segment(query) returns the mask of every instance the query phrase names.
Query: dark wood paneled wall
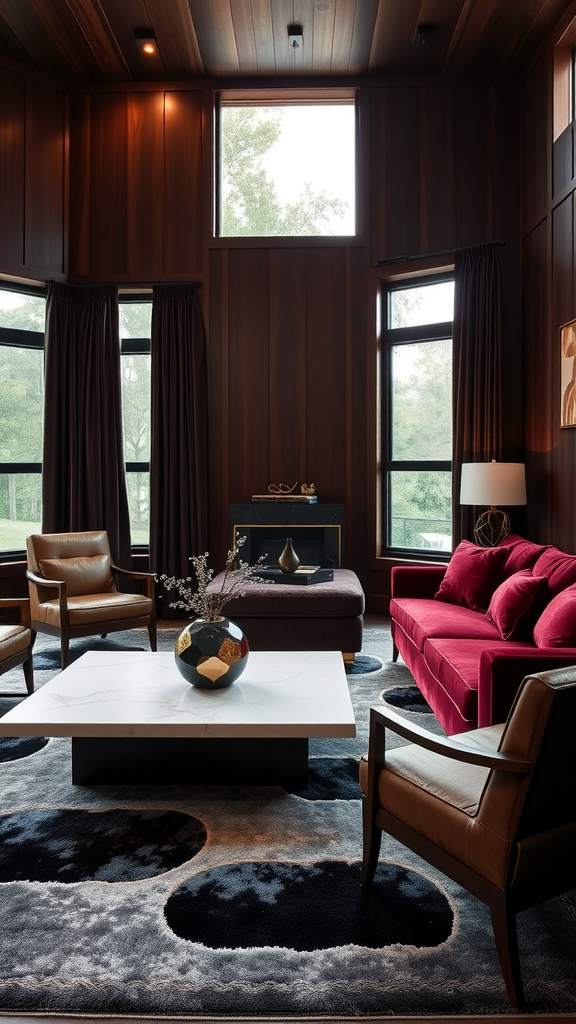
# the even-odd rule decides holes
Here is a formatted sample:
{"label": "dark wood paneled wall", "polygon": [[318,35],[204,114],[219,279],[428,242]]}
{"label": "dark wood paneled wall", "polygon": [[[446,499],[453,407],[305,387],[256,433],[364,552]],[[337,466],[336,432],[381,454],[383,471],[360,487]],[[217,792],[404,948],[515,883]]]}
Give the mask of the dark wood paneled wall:
{"label": "dark wood paneled wall", "polygon": [[202,179],[202,89],[191,87],[183,89],[156,88],[148,90],[127,91],[123,89],[72,94],[70,126],[71,181],[70,186],[70,280],[78,282],[99,280],[137,283],[194,278],[202,273],[202,235],[204,203],[210,204],[210,190]]}
{"label": "dark wood paneled wall", "polygon": [[[378,343],[375,308],[379,284],[388,277],[435,269],[439,261],[419,261],[378,268],[376,259],[504,238],[501,263],[509,414],[506,440],[512,457],[521,445],[519,274],[520,205],[519,180],[519,83],[479,79],[367,80],[358,83],[361,107],[361,235],[343,245],[341,240],[220,240],[211,238],[213,89],[208,82],[76,89],[70,94],[69,280],[102,280],[145,285],[155,281],[194,278],[201,280],[209,347],[211,484],[211,553],[219,564],[228,543],[228,504],[247,501],[271,482],[314,483],[321,501],[346,503],[348,564],[359,572],[373,607],[385,607],[390,563],[377,557],[377,479],[376,452]],[[10,192],[20,204],[22,187],[17,156],[11,151]],[[8,101],[21,124],[24,95],[13,81]],[[42,216],[55,215],[47,201]],[[45,244],[42,227],[35,245]],[[38,97],[39,112],[47,101]]]}
{"label": "dark wood paneled wall", "polygon": [[40,281],[47,276],[63,278],[66,268],[67,219],[66,215],[67,169],[67,97],[65,89],[36,77],[0,65],[0,273]]}
{"label": "dark wood paneled wall", "polygon": [[528,489],[527,534],[537,541],[553,543],[565,550],[576,552],[576,428],[560,428],[560,327],[576,317],[575,217],[576,185],[574,174],[574,151],[573,126],[569,125],[554,143],[552,137],[553,67],[551,43],[531,69],[523,88],[523,326],[525,357],[525,439]]}

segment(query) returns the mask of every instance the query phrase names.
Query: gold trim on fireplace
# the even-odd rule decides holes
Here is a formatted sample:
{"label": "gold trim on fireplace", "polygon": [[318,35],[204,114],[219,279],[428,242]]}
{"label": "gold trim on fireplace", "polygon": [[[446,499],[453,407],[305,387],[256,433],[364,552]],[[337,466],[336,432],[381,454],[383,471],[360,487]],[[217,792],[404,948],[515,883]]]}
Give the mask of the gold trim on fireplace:
{"label": "gold trim on fireplace", "polygon": [[286,524],[282,523],[250,523],[246,524],[233,524],[233,543],[237,539],[237,530],[269,529],[286,530],[316,529],[329,529],[337,531],[337,543],[338,567],[341,567],[342,561],[342,552],[341,548],[342,536],[342,524],[328,523],[299,524],[293,523]]}

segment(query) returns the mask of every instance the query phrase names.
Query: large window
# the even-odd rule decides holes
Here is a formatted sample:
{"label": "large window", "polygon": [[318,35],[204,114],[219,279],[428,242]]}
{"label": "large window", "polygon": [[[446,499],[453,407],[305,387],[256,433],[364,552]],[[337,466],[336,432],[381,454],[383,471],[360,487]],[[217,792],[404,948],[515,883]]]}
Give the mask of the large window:
{"label": "large window", "polygon": [[[40,289],[24,291],[0,288],[0,550],[6,554],[23,552],[27,536],[42,529],[42,457],[43,435],[45,296]],[[121,296],[119,305],[125,458],[132,545],[137,547],[149,544],[150,379],[151,298]]]}
{"label": "large window", "polygon": [[218,234],[222,236],[346,236],[355,234],[355,108],[353,92],[347,91],[304,101],[275,94],[268,99],[250,99],[247,93],[221,96],[219,128],[219,179]]}
{"label": "large window", "polygon": [[43,358],[44,354],[45,296],[40,290],[24,292],[0,288],[0,550],[7,552],[23,551],[28,534],[41,531],[42,505],[42,490],[41,475],[44,385]]}
{"label": "large window", "polygon": [[149,545],[149,509],[150,412],[151,359],[150,352],[151,320],[152,305],[150,299],[119,297],[119,327],[120,331],[125,457],[132,546]]}
{"label": "large window", "polygon": [[382,296],[384,354],[383,367],[383,470],[384,548],[412,551],[451,551],[452,357],[453,279],[443,277],[416,281],[386,288]]}

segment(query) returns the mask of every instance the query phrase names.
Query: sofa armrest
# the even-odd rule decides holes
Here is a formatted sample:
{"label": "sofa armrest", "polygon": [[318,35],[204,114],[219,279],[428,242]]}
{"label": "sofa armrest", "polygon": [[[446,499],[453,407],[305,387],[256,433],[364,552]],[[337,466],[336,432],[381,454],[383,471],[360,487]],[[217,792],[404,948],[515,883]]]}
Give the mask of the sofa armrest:
{"label": "sofa armrest", "polygon": [[393,566],[391,573],[391,598],[405,597],[433,598],[438,589],[446,571],[447,566],[436,565],[432,566]]}
{"label": "sofa armrest", "polygon": [[511,644],[509,650],[503,651],[489,648],[483,651],[480,658],[478,682],[478,728],[505,721],[507,717],[518,690],[525,676],[547,670],[576,664],[576,648],[530,648]]}

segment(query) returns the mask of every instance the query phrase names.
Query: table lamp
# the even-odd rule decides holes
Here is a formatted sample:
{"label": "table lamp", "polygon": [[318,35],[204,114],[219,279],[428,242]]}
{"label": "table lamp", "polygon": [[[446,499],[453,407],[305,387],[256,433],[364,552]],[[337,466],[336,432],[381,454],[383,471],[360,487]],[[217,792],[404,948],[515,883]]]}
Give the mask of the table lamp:
{"label": "table lamp", "polygon": [[499,463],[494,460],[492,462],[466,463],[462,464],[460,504],[490,507],[478,517],[474,529],[474,537],[477,544],[484,547],[498,546],[510,532],[510,520],[508,515],[496,506],[506,506],[523,505],[527,504],[525,477],[525,467],[523,463]]}

